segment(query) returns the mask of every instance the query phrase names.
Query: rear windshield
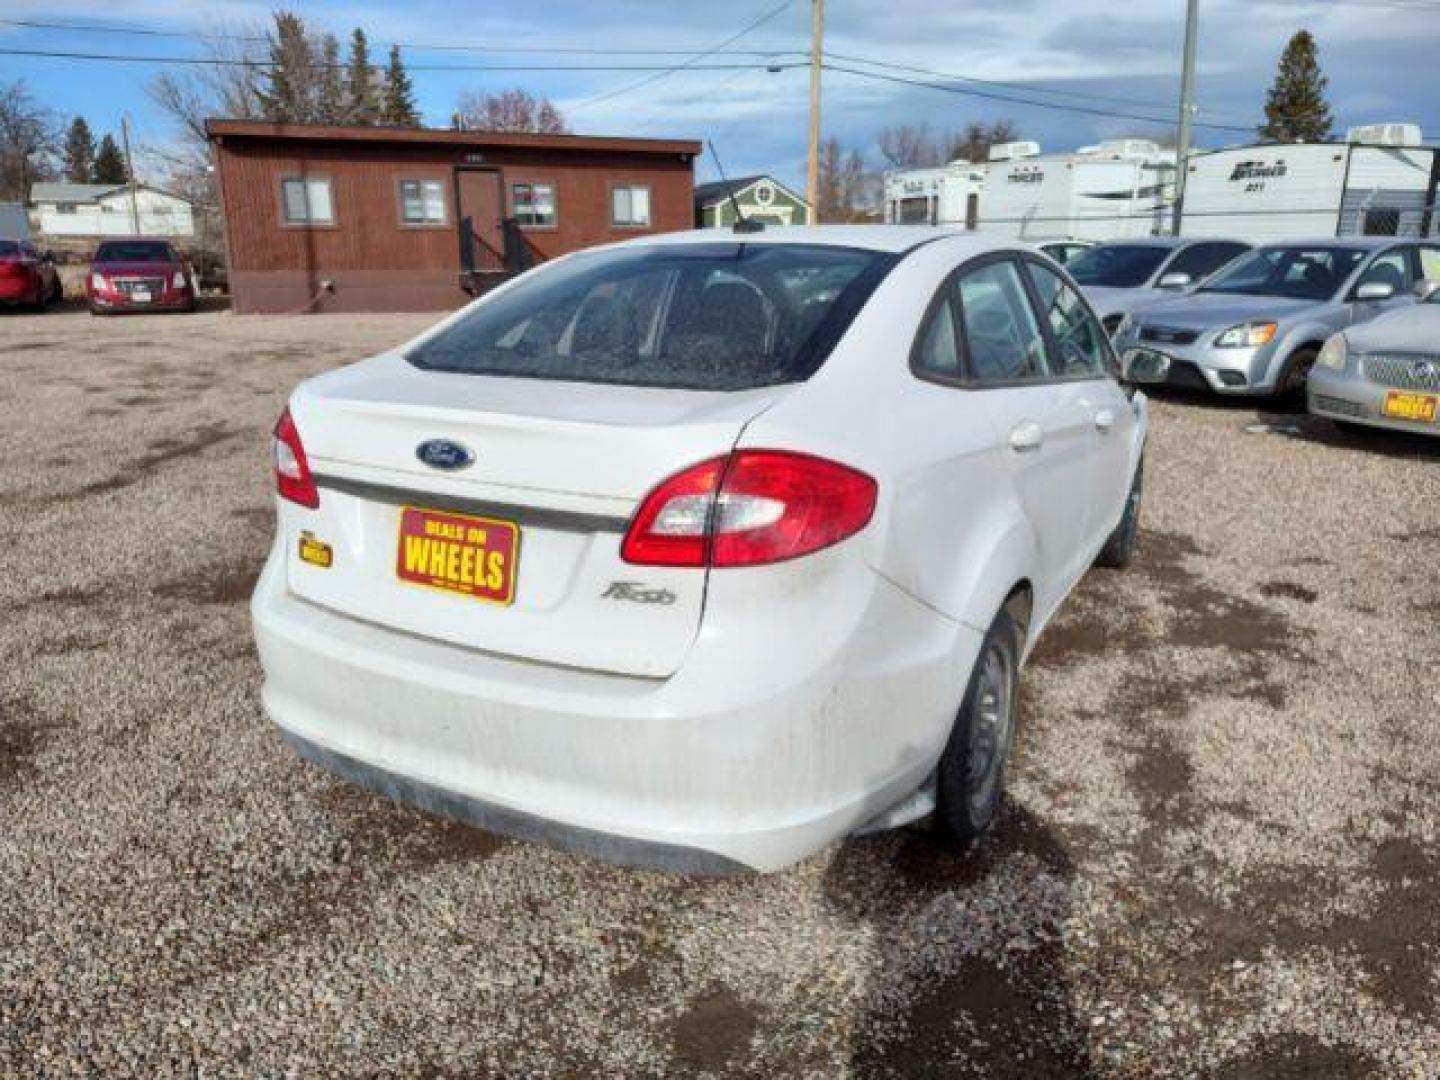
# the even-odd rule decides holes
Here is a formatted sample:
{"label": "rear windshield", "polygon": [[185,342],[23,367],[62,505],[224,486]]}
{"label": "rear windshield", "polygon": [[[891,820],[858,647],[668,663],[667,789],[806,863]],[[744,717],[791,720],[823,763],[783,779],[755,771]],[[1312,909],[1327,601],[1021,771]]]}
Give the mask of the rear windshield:
{"label": "rear windshield", "polygon": [[107,242],[100,245],[96,252],[94,262],[171,262],[176,260],[173,250],[168,243],[153,241],[127,241],[125,242]]}
{"label": "rear windshield", "polygon": [[1083,286],[1126,288],[1136,288],[1144,285],[1170,253],[1171,249],[1152,245],[1125,245],[1111,244],[1093,247],[1079,253],[1066,263],[1066,268],[1077,282]]}
{"label": "rear windshield", "polygon": [[13,258],[21,256],[22,252],[18,243],[14,241],[0,240],[0,258]]}
{"label": "rear windshield", "polygon": [[1338,291],[1365,255],[1365,250],[1350,248],[1313,247],[1296,247],[1261,248],[1240,259],[1207,283],[1200,291],[1321,301],[1328,299]]}
{"label": "rear windshield", "polygon": [[897,257],[877,252],[828,246],[738,243],[629,248],[582,254],[536,273],[475,307],[459,321],[409,352],[409,362],[425,370],[702,390],[740,390],[806,379],[818,368]]}

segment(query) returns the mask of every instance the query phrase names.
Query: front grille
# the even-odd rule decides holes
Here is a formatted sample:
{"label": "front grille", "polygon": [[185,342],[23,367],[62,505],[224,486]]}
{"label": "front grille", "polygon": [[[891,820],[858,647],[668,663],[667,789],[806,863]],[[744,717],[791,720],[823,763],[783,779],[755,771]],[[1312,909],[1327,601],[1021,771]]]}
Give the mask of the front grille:
{"label": "front grille", "polygon": [[1374,353],[1363,356],[1363,369],[1366,377],[1372,381],[1387,386],[1403,389],[1429,391],[1440,391],[1440,354],[1412,353]]}
{"label": "front grille", "polygon": [[1329,413],[1337,413],[1353,417],[1363,418],[1368,415],[1367,409],[1362,405],[1346,400],[1318,394],[1313,394],[1312,401],[1317,408]]}
{"label": "front grille", "polygon": [[1197,331],[1159,326],[1143,326],[1140,332],[1140,339],[1145,342],[1184,345],[1194,344],[1199,335]]}
{"label": "front grille", "polygon": [[164,278],[115,278],[114,283],[117,290],[122,294],[128,297],[133,295],[137,291],[148,291],[152,297],[157,296],[164,290]]}

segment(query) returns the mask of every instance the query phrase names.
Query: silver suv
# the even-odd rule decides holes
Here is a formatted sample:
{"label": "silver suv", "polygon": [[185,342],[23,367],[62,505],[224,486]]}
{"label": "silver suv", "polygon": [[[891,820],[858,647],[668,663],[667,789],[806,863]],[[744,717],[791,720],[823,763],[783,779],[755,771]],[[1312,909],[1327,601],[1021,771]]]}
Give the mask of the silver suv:
{"label": "silver suv", "polygon": [[1325,341],[1333,334],[1416,300],[1410,291],[1422,275],[1422,257],[1428,265],[1440,256],[1440,240],[1398,242],[1393,238],[1362,237],[1279,243],[1257,248],[1188,294],[1147,307],[1126,318],[1115,334],[1116,348],[1139,379],[1236,395],[1301,395],[1308,373]]}

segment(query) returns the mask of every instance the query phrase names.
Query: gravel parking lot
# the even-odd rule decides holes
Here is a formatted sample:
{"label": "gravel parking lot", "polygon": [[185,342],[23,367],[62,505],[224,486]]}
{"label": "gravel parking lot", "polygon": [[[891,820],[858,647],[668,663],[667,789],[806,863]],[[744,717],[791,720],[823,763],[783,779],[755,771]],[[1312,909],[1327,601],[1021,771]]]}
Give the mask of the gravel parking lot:
{"label": "gravel parking lot", "polygon": [[1092,571],[1026,670],[1025,713],[1003,826],[974,852],[951,853],[917,829],[843,843],[783,874],[714,882],[627,871],[429,819],[353,789],[298,761],[262,716],[246,603],[271,535],[267,433],[295,380],[408,337],[431,316],[236,317],[222,313],[106,320],[58,312],[0,316],[0,1073],[604,1076],[1440,1076],[1440,848],[1440,682],[1440,443],[1339,434],[1327,424],[1238,405],[1172,398],[1155,402],[1142,559],[1131,572]]}

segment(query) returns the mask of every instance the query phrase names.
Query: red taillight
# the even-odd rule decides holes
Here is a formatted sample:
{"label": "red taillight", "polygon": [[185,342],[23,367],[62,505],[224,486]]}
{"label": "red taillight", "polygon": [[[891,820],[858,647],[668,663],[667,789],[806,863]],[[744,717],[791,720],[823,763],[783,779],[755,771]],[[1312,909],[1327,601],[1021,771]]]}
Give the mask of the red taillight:
{"label": "red taillight", "polygon": [[773,450],[740,450],[728,456],[705,461],[663,481],[643,501],[621,546],[622,559],[633,564],[716,568],[761,565],[806,555],[852,536],[868,523],[875,509],[877,487],[874,479],[852,468],[809,455]]}
{"label": "red taillight", "polygon": [[317,508],[319,504],[318,490],[310,470],[302,442],[288,407],[281,414],[275,428],[272,443],[272,454],[277,491],[284,498],[311,509]]}

